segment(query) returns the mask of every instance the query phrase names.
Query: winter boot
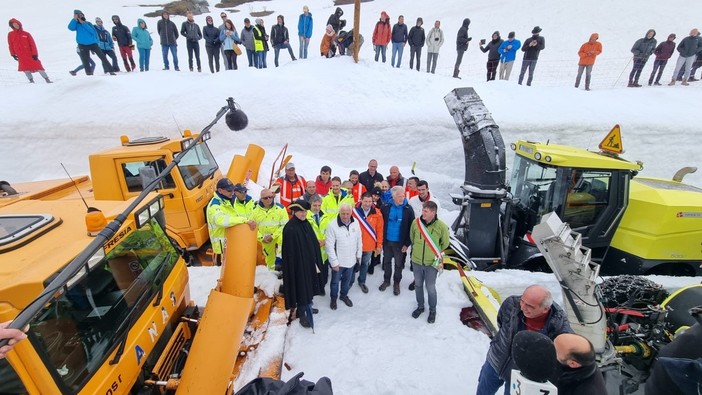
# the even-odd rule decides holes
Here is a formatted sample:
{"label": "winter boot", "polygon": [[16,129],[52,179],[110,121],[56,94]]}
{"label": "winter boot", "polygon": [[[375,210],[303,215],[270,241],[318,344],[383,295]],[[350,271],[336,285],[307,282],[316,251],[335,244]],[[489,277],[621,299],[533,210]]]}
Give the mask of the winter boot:
{"label": "winter boot", "polygon": [[688,80],[684,78],[681,83],[681,85],[686,86],[688,86],[689,85]]}
{"label": "winter boot", "polygon": [[300,316],[299,319],[300,325],[304,328],[309,328],[312,326],[306,316]]}
{"label": "winter boot", "polygon": [[380,285],[379,290],[381,291],[385,291],[390,284],[388,281],[385,281]]}
{"label": "winter boot", "polygon": [[136,65],[134,60],[130,56],[129,61],[130,59],[131,69],[134,70],[136,69]]}
{"label": "winter boot", "polygon": [[46,83],[53,83],[53,81],[51,81],[47,76],[45,79]]}
{"label": "winter boot", "polygon": [[411,282],[408,288],[410,291],[414,291],[415,289],[415,283],[413,280],[412,284]]}
{"label": "winter boot", "polygon": [[629,81],[628,85],[626,86],[629,87],[635,87],[634,83],[632,82],[634,81]]}
{"label": "winter boot", "polygon": [[419,307],[413,311],[411,315],[412,315],[412,317],[416,319],[417,318],[424,312],[424,308],[423,307]]}
{"label": "winter boot", "polygon": [[29,83],[34,83],[36,82],[32,79],[29,79]]}
{"label": "winter boot", "polygon": [[695,76],[690,76],[687,81],[690,82],[694,82],[700,80],[694,77]]}
{"label": "winter boot", "polygon": [[429,314],[427,321],[427,322],[431,324],[435,323],[436,313],[435,311],[430,311]]}
{"label": "winter boot", "polygon": [[674,77],[668,85],[670,86],[674,86],[676,82],[675,78]]}
{"label": "winter boot", "polygon": [[363,293],[368,293],[368,289],[366,285],[363,283],[359,283],[359,286]]}
{"label": "winter boot", "polygon": [[349,296],[341,296],[339,299],[343,302],[349,307],[352,307],[353,305],[352,301],[347,297]]}
{"label": "winter boot", "polygon": [[457,67],[456,69],[455,67],[453,77],[454,78],[460,79],[459,75],[460,71]]}
{"label": "winter boot", "polygon": [[393,294],[396,296],[400,294],[400,284],[399,282],[395,282],[393,285]]}
{"label": "winter boot", "polygon": [[337,302],[336,298],[332,298],[331,300],[330,307],[332,310],[336,310],[337,308]]}

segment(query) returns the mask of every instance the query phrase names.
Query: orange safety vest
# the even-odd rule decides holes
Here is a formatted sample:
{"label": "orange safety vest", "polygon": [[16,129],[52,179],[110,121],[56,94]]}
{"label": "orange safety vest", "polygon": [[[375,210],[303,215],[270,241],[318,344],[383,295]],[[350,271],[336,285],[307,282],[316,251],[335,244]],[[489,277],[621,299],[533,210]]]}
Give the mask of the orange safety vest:
{"label": "orange safety vest", "polygon": [[294,183],[290,181],[285,177],[280,177],[275,183],[280,185],[280,203],[285,207],[289,206],[292,202],[304,195],[305,191],[306,182],[304,178],[298,175]]}
{"label": "orange safety vest", "polygon": [[363,194],[367,192],[367,190],[365,186],[359,182],[353,186],[352,191],[352,195],[355,203],[357,203],[362,200],[361,199],[363,195]]}

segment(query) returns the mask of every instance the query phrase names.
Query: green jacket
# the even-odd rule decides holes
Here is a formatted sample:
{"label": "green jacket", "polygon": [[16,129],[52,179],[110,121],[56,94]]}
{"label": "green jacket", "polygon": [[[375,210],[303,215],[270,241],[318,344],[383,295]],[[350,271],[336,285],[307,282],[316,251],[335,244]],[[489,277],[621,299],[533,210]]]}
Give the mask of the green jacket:
{"label": "green jacket", "polygon": [[226,245],[226,228],[247,222],[247,218],[238,216],[232,204],[232,201],[216,192],[215,195],[208,204],[206,211],[209,234],[214,254],[222,254],[223,250]]}
{"label": "green jacket", "polygon": [[[327,226],[332,218],[335,217],[332,215],[328,215],[320,210],[320,220],[318,225],[314,217],[314,213],[310,210],[307,210],[307,218],[311,225],[319,241],[325,240],[325,234]],[[324,247],[320,247],[323,262],[327,261],[328,257]]]}
{"label": "green jacket", "polygon": [[286,210],[280,204],[275,204],[268,208],[264,208],[261,202],[258,202],[253,209],[252,218],[257,224],[258,228],[258,240],[261,241],[266,234],[270,234],[273,238],[273,242],[279,245],[282,243],[282,233],[284,225],[288,222],[288,216]]}
{"label": "green jacket", "polygon": [[[416,218],[410,226],[410,239],[412,244],[411,261],[415,263],[427,266],[433,265],[436,257],[430,246],[421,234]],[[429,224],[424,224],[431,238],[442,252],[448,248],[449,244],[449,230],[447,225],[437,218]]]}

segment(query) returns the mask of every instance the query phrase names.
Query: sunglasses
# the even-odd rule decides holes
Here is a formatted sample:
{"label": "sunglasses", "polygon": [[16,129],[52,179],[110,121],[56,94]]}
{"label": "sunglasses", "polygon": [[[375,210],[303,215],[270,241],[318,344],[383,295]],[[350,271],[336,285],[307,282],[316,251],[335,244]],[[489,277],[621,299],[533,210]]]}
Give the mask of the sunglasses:
{"label": "sunglasses", "polygon": [[273,196],[269,196],[265,197],[261,197],[261,200],[266,200],[273,199]]}

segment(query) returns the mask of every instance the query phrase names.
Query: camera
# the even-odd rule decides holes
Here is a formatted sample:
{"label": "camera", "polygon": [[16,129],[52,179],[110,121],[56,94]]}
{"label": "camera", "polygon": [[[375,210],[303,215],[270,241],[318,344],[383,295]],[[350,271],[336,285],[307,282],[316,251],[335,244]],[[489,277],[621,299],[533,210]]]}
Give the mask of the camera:
{"label": "camera", "polygon": [[486,39],[481,39],[480,41],[480,45],[484,45],[486,43]]}

